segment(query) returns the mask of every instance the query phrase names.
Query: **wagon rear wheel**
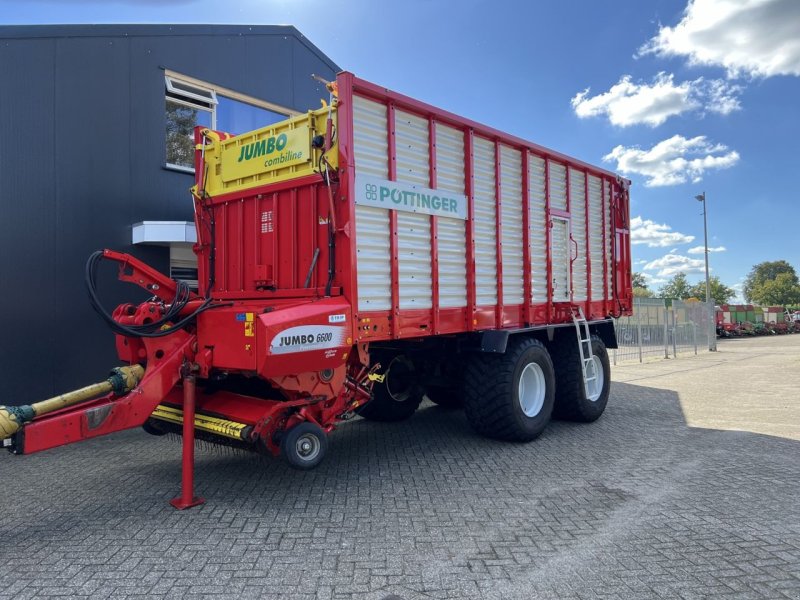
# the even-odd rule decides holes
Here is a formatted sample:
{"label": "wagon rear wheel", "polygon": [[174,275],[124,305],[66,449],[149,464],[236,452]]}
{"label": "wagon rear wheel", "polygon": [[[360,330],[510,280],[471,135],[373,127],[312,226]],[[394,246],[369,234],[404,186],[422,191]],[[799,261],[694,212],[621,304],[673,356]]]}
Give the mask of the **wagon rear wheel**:
{"label": "wagon rear wheel", "polygon": [[491,438],[525,442],[533,440],[541,434],[550,420],[554,400],[555,380],[552,362],[546,349],[538,340],[523,337],[510,342],[507,352],[503,355],[480,354],[473,357],[465,373],[464,407],[468,421],[477,432]]}

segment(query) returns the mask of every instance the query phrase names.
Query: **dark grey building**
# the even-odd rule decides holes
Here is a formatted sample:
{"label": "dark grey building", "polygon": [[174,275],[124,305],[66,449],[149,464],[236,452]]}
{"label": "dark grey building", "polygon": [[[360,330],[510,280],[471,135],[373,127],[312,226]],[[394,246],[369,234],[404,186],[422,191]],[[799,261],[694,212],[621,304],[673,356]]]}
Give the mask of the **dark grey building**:
{"label": "dark grey building", "polygon": [[[310,74],[332,80],[339,68],[292,26],[104,25],[100,26],[0,26],[0,344],[0,405],[27,403],[104,378],[107,369],[117,364],[113,335],[92,311],[84,289],[84,263],[95,249],[110,248],[131,253],[166,273],[192,279],[192,202],[188,190],[193,183],[191,147],[186,134],[195,123],[238,134],[317,106],[328,93]],[[100,291],[108,310],[122,302],[144,300],[142,289],[116,282],[116,269],[109,267],[100,273]]]}

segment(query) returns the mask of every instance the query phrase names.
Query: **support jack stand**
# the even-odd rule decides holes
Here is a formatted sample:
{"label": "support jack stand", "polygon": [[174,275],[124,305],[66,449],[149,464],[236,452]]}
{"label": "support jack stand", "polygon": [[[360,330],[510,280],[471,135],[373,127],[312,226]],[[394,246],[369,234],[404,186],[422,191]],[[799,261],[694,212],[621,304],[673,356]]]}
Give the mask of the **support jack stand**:
{"label": "support jack stand", "polygon": [[183,432],[181,496],[170,500],[170,504],[177,509],[182,510],[203,504],[206,500],[194,495],[194,429],[196,394],[196,379],[194,375],[186,373],[183,378]]}

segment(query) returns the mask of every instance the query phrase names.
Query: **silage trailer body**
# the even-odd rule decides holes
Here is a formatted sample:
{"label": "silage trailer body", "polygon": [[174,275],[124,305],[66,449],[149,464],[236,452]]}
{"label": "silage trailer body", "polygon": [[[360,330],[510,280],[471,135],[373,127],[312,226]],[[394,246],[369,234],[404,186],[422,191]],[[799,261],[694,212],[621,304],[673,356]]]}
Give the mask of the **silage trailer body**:
{"label": "silage trailer body", "polygon": [[[143,424],[154,434],[175,429],[236,445],[284,453],[292,466],[313,467],[325,452],[324,432],[356,413],[381,421],[410,417],[424,393],[443,406],[463,405],[472,425],[481,433],[506,439],[533,440],[554,413],[587,421],[602,414],[608,391],[606,347],[615,347],[612,317],[630,313],[632,305],[628,181],[610,172],[390,91],[343,71],[330,86],[330,104],[258,130],[236,136],[196,129],[196,183],[193,192],[198,239],[199,289],[154,337],[137,337],[130,329],[116,330],[119,357],[128,364],[145,366],[144,378],[109,395],[50,413],[16,417],[24,426],[7,444],[21,454]],[[113,312],[114,322],[147,329],[181,293],[171,281],[129,256],[107,251],[100,257],[120,263],[120,278],[151,290],[157,297],[140,305],[122,305]]]}

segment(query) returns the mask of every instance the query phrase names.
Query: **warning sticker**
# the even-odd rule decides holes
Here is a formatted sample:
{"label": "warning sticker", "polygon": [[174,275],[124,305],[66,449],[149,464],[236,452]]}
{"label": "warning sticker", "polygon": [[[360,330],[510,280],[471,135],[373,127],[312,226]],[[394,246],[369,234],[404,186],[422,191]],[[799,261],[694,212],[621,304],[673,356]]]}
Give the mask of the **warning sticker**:
{"label": "warning sticker", "polygon": [[282,354],[302,352],[341,347],[346,335],[345,327],[320,325],[294,326],[279,333],[273,339],[270,346],[271,354]]}

